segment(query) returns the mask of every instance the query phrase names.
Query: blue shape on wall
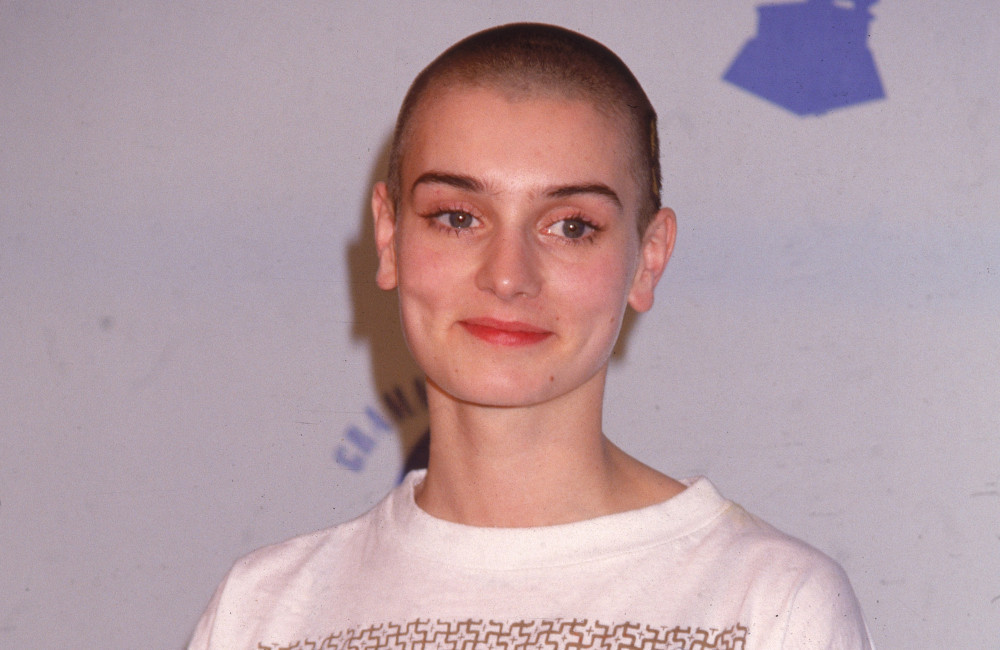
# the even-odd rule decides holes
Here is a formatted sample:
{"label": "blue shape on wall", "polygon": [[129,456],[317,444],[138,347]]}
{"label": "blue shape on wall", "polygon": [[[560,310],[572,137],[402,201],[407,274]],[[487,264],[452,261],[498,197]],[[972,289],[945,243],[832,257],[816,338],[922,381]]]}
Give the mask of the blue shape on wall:
{"label": "blue shape on wall", "polygon": [[835,4],[834,0],[808,0],[800,3],[758,5],[758,34],[748,41],[723,77],[727,81],[799,115],[819,115],[832,109],[883,98],[885,94],[872,55],[867,46],[868,27],[873,17],[868,8],[878,0],[854,0],[852,4],[843,0]]}

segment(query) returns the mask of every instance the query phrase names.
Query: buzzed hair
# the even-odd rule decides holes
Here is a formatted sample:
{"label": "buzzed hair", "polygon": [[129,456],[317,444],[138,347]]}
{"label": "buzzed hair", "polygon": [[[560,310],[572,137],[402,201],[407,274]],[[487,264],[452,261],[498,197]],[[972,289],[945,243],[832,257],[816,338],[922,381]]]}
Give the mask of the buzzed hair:
{"label": "buzzed hair", "polygon": [[390,198],[398,209],[401,197],[401,168],[411,130],[413,113],[428,90],[437,84],[494,86],[527,93],[553,91],[569,97],[590,101],[596,109],[624,121],[631,142],[632,173],[640,190],[641,202],[637,222],[640,238],[659,207],[661,179],[656,112],[638,81],[623,61],[609,49],[595,40],[561,27],[531,23],[516,23],[488,29],[472,35],[451,46],[421,71],[408,90],[398,115],[390,151],[387,187]]}

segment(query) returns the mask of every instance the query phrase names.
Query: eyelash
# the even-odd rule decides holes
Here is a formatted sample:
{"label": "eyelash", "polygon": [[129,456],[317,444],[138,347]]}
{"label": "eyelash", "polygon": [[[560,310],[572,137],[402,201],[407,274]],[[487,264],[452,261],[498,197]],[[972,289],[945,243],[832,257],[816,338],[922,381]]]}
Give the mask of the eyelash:
{"label": "eyelash", "polygon": [[[564,244],[574,245],[586,242],[594,243],[596,233],[600,233],[603,229],[582,214],[578,213],[555,220],[542,230],[547,234],[552,234]],[[429,225],[447,233],[457,236],[462,236],[463,231],[469,231],[476,227],[474,223],[468,227],[457,227],[443,222],[443,218],[453,215],[462,215],[474,221],[481,221],[470,210],[445,208],[420,215],[427,221]],[[553,233],[552,230],[564,222],[575,222],[583,225],[584,231],[579,237],[569,237]]]}
{"label": "eyelash", "polygon": [[456,227],[442,222],[442,218],[451,215],[462,215],[474,221],[479,221],[478,217],[474,216],[470,211],[461,209],[450,209],[449,208],[429,212],[420,216],[428,221],[429,225],[448,233],[453,233],[457,236],[461,235],[463,231],[470,230],[475,227],[474,223],[467,228]]}
{"label": "eyelash", "polygon": [[555,221],[545,228],[545,232],[549,233],[554,228],[560,224],[567,222],[576,222],[582,224],[585,232],[578,237],[574,238],[558,235],[556,235],[563,243],[572,245],[581,244],[585,242],[594,243],[595,239],[595,234],[603,230],[582,214],[574,214]]}

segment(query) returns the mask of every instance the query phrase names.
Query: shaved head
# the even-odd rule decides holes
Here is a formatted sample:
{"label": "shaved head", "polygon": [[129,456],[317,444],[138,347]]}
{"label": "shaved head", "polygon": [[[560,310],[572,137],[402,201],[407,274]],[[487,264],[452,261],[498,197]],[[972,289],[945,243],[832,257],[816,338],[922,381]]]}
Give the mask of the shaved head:
{"label": "shaved head", "polygon": [[660,206],[660,182],[659,150],[655,111],[638,81],[620,58],[600,43],[573,31],[551,25],[520,23],[492,28],[472,35],[453,45],[427,66],[415,79],[404,98],[397,120],[391,147],[387,184],[389,195],[398,208],[401,195],[401,169],[413,127],[413,117],[425,97],[437,91],[465,86],[494,88],[514,97],[557,96],[589,102],[600,112],[622,123],[622,136],[630,140],[626,149],[632,152],[630,170],[643,198],[636,218],[640,236]]}

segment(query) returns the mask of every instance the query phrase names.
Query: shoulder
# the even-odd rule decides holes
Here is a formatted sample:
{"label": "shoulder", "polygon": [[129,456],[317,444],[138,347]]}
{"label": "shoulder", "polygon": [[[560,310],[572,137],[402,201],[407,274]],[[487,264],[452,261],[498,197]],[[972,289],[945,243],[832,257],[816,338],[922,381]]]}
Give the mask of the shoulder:
{"label": "shoulder", "polygon": [[400,503],[405,504],[411,502],[412,485],[408,482],[398,486],[387,494],[375,507],[356,518],[328,528],[295,537],[282,542],[260,548],[241,558],[235,563],[227,578],[227,584],[231,587],[237,584],[247,589],[273,590],[273,584],[296,584],[296,576],[302,576],[304,581],[320,572],[336,575],[340,564],[361,562],[366,555],[377,552],[378,541],[392,536],[399,517]]}
{"label": "shoulder", "polygon": [[368,563],[368,556],[378,553],[380,540],[392,537],[392,513],[394,497],[405,491],[406,486],[399,486],[371,510],[357,518],[329,528],[295,537],[254,551],[236,561],[220,585],[198,624],[190,646],[192,650],[221,647],[247,647],[248,640],[268,631],[280,631],[288,625],[290,634],[304,622],[314,618],[316,608],[329,600],[332,594],[352,593],[357,579],[356,566]]}
{"label": "shoulder", "polygon": [[814,648],[859,650],[872,648],[860,607],[847,575],[837,562],[807,543],[783,532],[731,502],[726,501],[727,507],[720,510],[705,535],[705,541],[717,568],[716,579],[742,585],[739,596],[744,614],[755,623],[750,627],[757,639],[753,647]]}
{"label": "shoulder", "polygon": [[368,518],[367,514],[356,519],[325,529],[309,533],[257,549],[237,560],[232,567],[226,580],[229,587],[241,584],[253,588],[249,583],[274,582],[284,580],[315,564],[328,564],[336,559],[366,527],[365,523]]}
{"label": "shoulder", "polygon": [[780,530],[722,496],[707,478],[687,480],[688,488],[677,498],[678,502],[686,501],[685,506],[689,511],[698,512],[691,520],[690,534],[704,548],[731,559],[734,563],[765,574],[770,573],[764,569],[782,568],[784,572],[797,575],[815,571],[841,573],[839,566],[830,558],[807,543]]}

